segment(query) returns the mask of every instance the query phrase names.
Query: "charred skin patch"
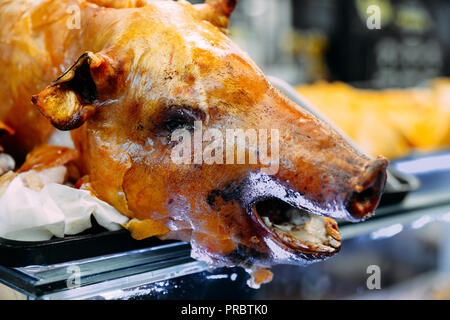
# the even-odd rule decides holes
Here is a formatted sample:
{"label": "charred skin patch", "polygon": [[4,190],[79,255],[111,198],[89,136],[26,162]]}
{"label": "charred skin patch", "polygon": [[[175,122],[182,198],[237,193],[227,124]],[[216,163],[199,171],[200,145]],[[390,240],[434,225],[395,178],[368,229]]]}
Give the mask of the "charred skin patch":
{"label": "charred skin patch", "polygon": [[208,204],[215,209],[218,209],[219,204],[218,199],[219,198],[223,200],[223,202],[228,202],[235,201],[241,204],[242,196],[241,183],[236,181],[237,182],[231,182],[226,185],[221,189],[217,189],[212,191],[208,194],[207,201]]}
{"label": "charred skin patch", "polygon": [[225,258],[229,259],[232,264],[239,265],[245,268],[249,268],[262,262],[263,261],[270,261],[270,253],[266,252],[261,252],[253,248],[241,245],[238,245],[237,249],[228,254]]}

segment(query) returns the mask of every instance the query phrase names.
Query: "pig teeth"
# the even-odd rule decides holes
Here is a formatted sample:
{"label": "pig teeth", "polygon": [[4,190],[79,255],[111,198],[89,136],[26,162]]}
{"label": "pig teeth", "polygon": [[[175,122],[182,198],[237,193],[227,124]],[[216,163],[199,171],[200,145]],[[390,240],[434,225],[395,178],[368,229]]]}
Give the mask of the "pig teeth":
{"label": "pig teeth", "polygon": [[327,225],[327,229],[328,235],[329,235],[334,239],[338,241],[342,240],[341,239],[339,231],[334,228],[333,227],[333,226],[329,224]]}
{"label": "pig teeth", "polygon": [[335,239],[331,237],[328,238],[329,244],[329,245],[335,248],[339,248],[341,245],[340,241]]}
{"label": "pig teeth", "polygon": [[332,252],[336,251],[336,248],[328,245],[313,243],[315,244],[308,243],[307,246],[317,252]]}

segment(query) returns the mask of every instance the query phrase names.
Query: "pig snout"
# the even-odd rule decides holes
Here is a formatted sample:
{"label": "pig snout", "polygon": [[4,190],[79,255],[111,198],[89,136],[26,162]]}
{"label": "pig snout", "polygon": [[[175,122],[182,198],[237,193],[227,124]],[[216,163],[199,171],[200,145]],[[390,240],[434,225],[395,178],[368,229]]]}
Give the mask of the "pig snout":
{"label": "pig snout", "polygon": [[388,165],[388,161],[384,159],[379,158],[370,163],[359,183],[355,188],[355,190],[349,193],[345,205],[346,209],[350,215],[350,220],[359,221],[367,219],[374,211],[378,205],[386,182],[387,176],[386,169]]}
{"label": "pig snout", "polygon": [[371,216],[379,204],[386,183],[388,162],[384,157],[372,158],[355,147],[328,123],[314,117],[307,111],[287,100],[281,100],[275,98],[272,104],[278,106],[272,114],[268,116],[265,125],[280,129],[280,161],[279,172],[274,175],[280,181],[289,189],[298,193],[297,198],[303,198],[303,203],[298,202],[295,206],[303,208],[314,213],[336,219],[341,219],[353,222],[365,220]]}

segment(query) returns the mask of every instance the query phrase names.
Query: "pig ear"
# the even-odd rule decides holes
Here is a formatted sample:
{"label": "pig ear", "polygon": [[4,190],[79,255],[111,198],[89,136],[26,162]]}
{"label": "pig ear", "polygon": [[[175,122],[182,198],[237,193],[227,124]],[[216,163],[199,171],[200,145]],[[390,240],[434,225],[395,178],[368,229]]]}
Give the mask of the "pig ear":
{"label": "pig ear", "polygon": [[206,0],[205,4],[201,4],[193,5],[199,14],[200,18],[210,22],[214,25],[224,30],[228,28],[229,23],[229,19],[237,4],[238,0]]}
{"label": "pig ear", "polygon": [[79,127],[91,116],[95,113],[98,107],[98,92],[111,83],[111,79],[114,74],[114,69],[108,57],[101,54],[95,54],[91,52],[86,52],[61,76],[39,94],[32,97],[32,101],[39,109],[42,114],[49,119],[54,126],[61,130],[71,130]]}

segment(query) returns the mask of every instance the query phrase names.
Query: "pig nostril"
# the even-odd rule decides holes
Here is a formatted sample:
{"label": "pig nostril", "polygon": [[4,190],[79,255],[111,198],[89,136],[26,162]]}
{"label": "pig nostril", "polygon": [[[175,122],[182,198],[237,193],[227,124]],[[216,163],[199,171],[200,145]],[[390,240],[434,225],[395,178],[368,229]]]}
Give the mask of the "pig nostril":
{"label": "pig nostril", "polygon": [[375,210],[379,203],[382,192],[383,192],[386,181],[387,174],[386,173],[386,163],[380,163],[373,167],[369,179],[366,180],[364,184],[366,187],[361,191],[355,191],[351,193],[347,199],[346,208],[354,220],[359,221],[368,218]]}

